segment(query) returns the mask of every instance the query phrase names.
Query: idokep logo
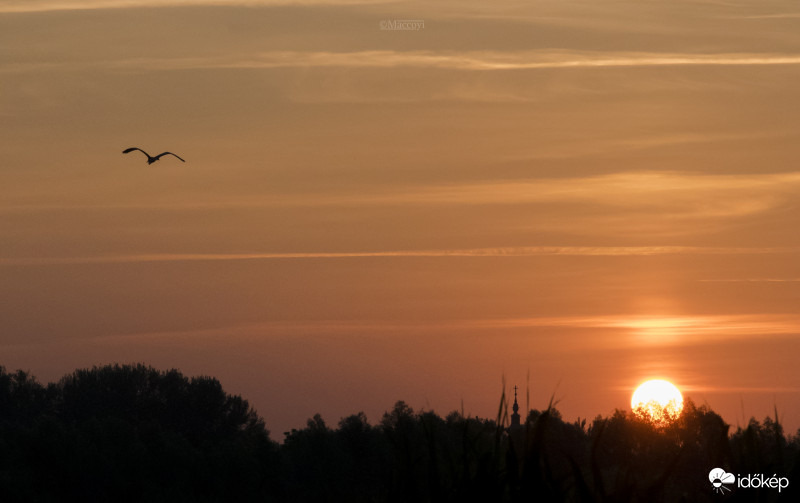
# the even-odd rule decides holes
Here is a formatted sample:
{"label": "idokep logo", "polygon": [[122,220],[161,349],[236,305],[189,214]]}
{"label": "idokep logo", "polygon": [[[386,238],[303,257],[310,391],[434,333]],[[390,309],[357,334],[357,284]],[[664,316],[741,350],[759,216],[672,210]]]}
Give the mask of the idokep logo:
{"label": "idokep logo", "polygon": [[787,477],[778,477],[775,473],[771,476],[760,474],[750,474],[744,475],[728,473],[723,468],[714,468],[709,473],[709,480],[711,483],[714,491],[722,494],[726,491],[731,491],[731,488],[725,486],[732,486],[743,489],[777,489],[779,493],[790,485]]}
{"label": "idokep logo", "polygon": [[724,485],[735,484],[735,477],[732,473],[728,473],[724,470],[720,468],[714,468],[709,473],[709,480],[711,483],[715,492],[723,493],[731,490]]}

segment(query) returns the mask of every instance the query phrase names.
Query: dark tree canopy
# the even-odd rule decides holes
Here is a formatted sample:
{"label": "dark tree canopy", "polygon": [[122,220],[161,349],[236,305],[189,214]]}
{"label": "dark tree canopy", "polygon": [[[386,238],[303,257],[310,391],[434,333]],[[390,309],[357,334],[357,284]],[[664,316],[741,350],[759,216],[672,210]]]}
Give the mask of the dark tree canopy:
{"label": "dark tree canopy", "polygon": [[510,429],[504,398],[496,419],[481,419],[454,412],[442,417],[431,411],[415,411],[401,400],[373,426],[362,412],[343,418],[333,427],[317,414],[302,428],[286,433],[283,445],[271,441],[263,421],[242,397],[226,394],[216,378],[186,377],[176,370],[161,371],[142,365],[115,365],[77,371],[46,387],[24,372],[8,373],[0,366],[0,501],[214,502],[219,501],[340,502],[551,502],[798,501],[797,487],[791,486],[780,493],[771,489],[735,490],[723,497],[713,492],[707,473],[718,466],[736,473],[778,474],[800,484],[800,438],[787,435],[776,418],[755,421],[733,432],[715,412],[687,401],[680,419],[667,426],[655,426],[623,410],[591,421],[566,422],[552,404],[543,410],[530,410],[522,424]]}
{"label": "dark tree canopy", "polygon": [[115,365],[77,371],[44,388],[22,371],[10,375],[0,368],[0,501],[224,501],[236,495],[244,499],[266,497],[270,484],[268,473],[274,473],[277,446],[270,440],[263,422],[241,397],[226,394],[217,380],[209,377],[187,378],[175,370],[164,372],[142,365]]}

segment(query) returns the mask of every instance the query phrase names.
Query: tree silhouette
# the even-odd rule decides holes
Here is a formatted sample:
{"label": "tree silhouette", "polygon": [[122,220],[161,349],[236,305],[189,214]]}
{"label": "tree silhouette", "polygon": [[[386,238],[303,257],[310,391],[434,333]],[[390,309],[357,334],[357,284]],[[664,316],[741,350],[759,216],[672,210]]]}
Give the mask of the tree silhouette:
{"label": "tree silhouette", "polygon": [[241,397],[227,395],[215,379],[203,377],[189,380],[176,371],[162,372],[143,365],[127,366],[115,365],[78,370],[45,389],[22,372],[10,375],[0,371],[0,402],[3,413],[0,429],[0,446],[5,447],[0,462],[0,500],[11,501],[211,501],[265,496],[273,485],[277,451],[262,421]]}
{"label": "tree silhouette", "polygon": [[362,412],[341,419],[334,429],[317,414],[302,428],[288,432],[281,446],[271,440],[262,420],[242,397],[226,394],[214,377],[185,377],[178,370],[160,371],[144,365],[114,365],[78,370],[45,387],[25,372],[8,373],[0,366],[0,501],[71,501],[172,502],[176,501],[387,502],[504,502],[539,501],[595,502],[748,501],[797,501],[797,489],[792,485],[780,493],[772,489],[734,490],[725,496],[716,495],[707,477],[710,469],[720,467],[736,474],[760,473],[800,480],[800,441],[797,435],[787,437],[777,417],[751,421],[731,434],[728,425],[714,412],[687,399],[681,417],[668,425],[655,425],[630,412],[618,410],[608,417],[566,422],[552,403],[544,410],[530,410],[519,430],[508,431],[503,397],[497,420],[481,419],[454,412],[442,417],[431,411],[415,411],[401,400],[373,426]]}

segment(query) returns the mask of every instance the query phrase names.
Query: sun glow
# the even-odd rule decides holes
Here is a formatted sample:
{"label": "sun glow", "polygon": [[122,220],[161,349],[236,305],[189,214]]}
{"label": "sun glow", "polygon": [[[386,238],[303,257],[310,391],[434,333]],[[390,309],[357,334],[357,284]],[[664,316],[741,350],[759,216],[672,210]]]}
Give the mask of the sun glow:
{"label": "sun glow", "polygon": [[632,410],[637,416],[650,422],[657,426],[665,426],[679,417],[683,408],[683,398],[681,393],[675,385],[665,380],[651,380],[645,382],[638,387],[633,394],[631,401]]}

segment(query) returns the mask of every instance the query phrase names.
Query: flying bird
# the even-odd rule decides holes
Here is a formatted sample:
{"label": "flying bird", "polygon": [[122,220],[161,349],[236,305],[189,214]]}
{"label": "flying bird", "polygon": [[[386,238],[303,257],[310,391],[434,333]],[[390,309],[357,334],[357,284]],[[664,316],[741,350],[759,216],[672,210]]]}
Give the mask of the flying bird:
{"label": "flying bird", "polygon": [[151,164],[159,160],[163,156],[167,155],[171,155],[179,159],[180,161],[184,162],[186,161],[174,153],[168,152],[164,152],[156,156],[150,156],[148,153],[141,149],[136,147],[131,147],[133,148],[128,148],[123,151],[123,155],[131,152],[137,150],[141,152],[147,156],[147,163]]}

